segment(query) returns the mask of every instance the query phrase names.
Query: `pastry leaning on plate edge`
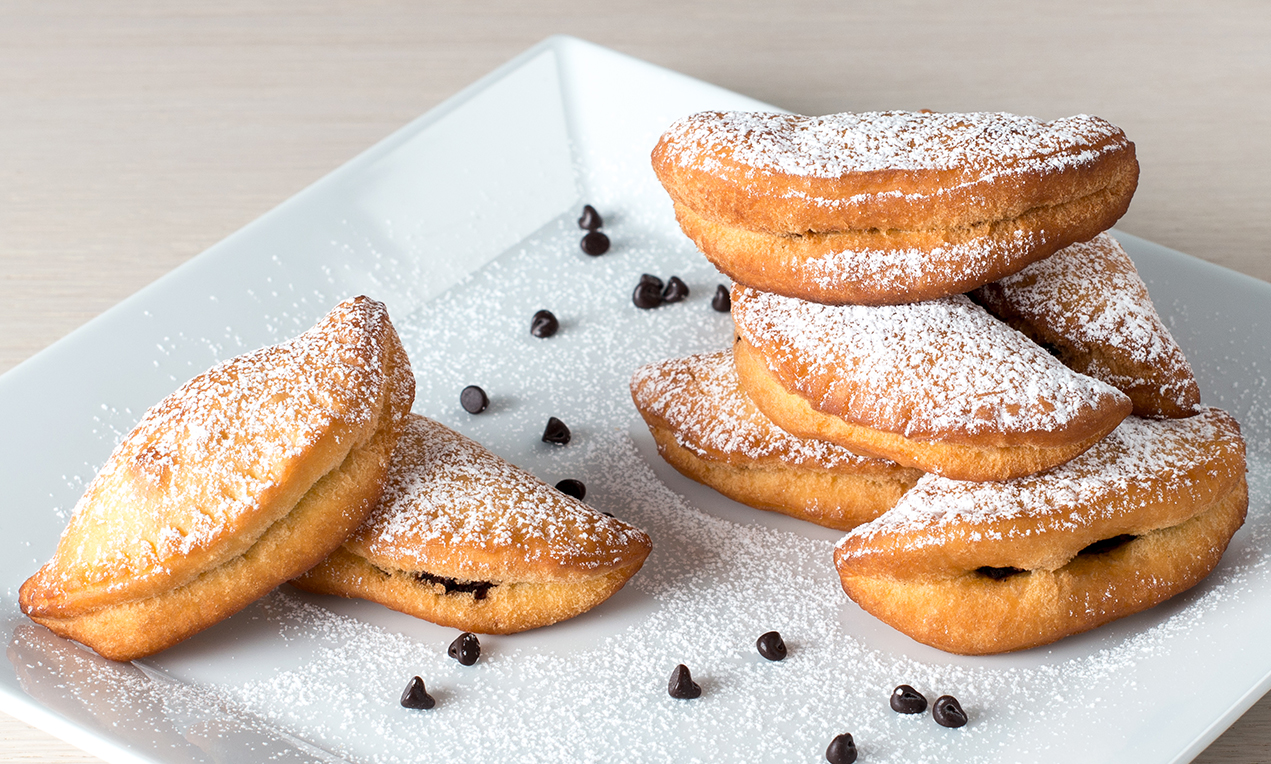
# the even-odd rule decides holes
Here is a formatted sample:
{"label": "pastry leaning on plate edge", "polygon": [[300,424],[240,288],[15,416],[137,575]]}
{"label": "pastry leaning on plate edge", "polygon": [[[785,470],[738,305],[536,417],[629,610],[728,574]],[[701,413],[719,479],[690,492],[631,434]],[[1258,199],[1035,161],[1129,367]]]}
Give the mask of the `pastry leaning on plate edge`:
{"label": "pastry leaning on plate edge", "polygon": [[1133,144],[1110,122],[1084,115],[1047,122],[1006,114],[867,113],[806,117],[784,114],[703,112],[676,121],[661,138],[651,158],[681,227],[713,264],[733,279],[734,344],[730,350],[649,364],[633,375],[631,393],[665,460],[682,473],[744,503],[850,532],[835,548],[834,561],[845,593],[869,613],[921,643],[959,654],[993,654],[1041,646],[1153,606],[1195,585],[1213,570],[1246,515],[1245,450],[1237,422],[1223,411],[1202,406],[1192,370],[1157,313],[1129,257],[1106,231],[1125,213],[1138,181]]}
{"label": "pastry leaning on plate edge", "polygon": [[547,625],[579,614],[603,602],[637,572],[652,548],[647,534],[556,491],[438,423],[410,413],[415,388],[410,363],[382,303],[361,296],[341,303],[310,330],[289,341],[238,356],[198,375],[148,411],[117,447],[81,498],[51,560],[21,586],[18,603],[29,618],[114,660],[133,660],[163,650],[223,620],[288,580],[308,590],[364,598],[441,624],[481,633],[509,633]]}

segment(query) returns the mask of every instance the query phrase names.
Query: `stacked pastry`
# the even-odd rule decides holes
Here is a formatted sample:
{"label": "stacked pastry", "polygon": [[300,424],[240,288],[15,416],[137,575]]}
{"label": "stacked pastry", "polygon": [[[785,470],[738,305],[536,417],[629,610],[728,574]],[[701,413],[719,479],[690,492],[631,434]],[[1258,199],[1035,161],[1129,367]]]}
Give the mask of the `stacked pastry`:
{"label": "stacked pastry", "polygon": [[313,328],[293,340],[238,356],[197,376],[148,411],[88,486],[50,561],[21,586],[22,612],[59,635],[82,642],[109,659],[130,660],[160,651],[228,617],[288,579],[310,591],[365,598],[428,620],[473,631],[505,633],[543,626],[579,614],[607,599],[638,571],[651,548],[647,534],[559,492],[439,424],[409,413],[415,392],[410,364],[383,305],[362,296],[340,304]]}
{"label": "stacked pastry", "polygon": [[845,591],[865,609],[916,639],[958,653],[991,653],[1040,645],[1150,606],[1196,583],[1213,568],[1245,515],[1243,442],[1231,417],[1199,406],[1199,393],[1187,361],[1159,318],[1132,263],[1106,230],[1125,212],[1138,180],[1134,148],[1120,129],[1087,115],[1047,122],[1005,114],[873,113],[821,117],[707,112],[676,122],[653,150],[654,168],[673,201],[679,224],[713,263],[734,280],[732,310],[736,331],[732,354],[667,361],[637,371],[632,394],[668,461],[684,473],[746,503],[853,530],[838,546],[835,559]]}

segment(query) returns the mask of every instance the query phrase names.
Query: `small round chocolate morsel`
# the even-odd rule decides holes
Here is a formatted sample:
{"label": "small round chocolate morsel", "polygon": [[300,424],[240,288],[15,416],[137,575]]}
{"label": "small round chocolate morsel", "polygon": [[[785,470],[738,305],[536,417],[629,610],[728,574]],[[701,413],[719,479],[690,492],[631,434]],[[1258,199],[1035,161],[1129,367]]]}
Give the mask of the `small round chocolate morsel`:
{"label": "small round chocolate morsel", "polygon": [[650,309],[655,308],[661,305],[663,301],[661,292],[662,288],[660,283],[649,282],[642,280],[636,287],[633,293],[632,299],[635,306],[642,309]]}
{"label": "small round chocolate morsel", "polygon": [[712,298],[711,305],[713,309],[719,312],[729,312],[731,309],[731,300],[729,290],[723,285],[718,285],[715,293]]}
{"label": "small round chocolate morsel", "polygon": [[590,205],[585,205],[581,216],[578,220],[578,224],[581,229],[592,231],[599,229],[603,224],[603,220],[595,208]]}
{"label": "small round chocolate morsel", "polygon": [[480,643],[475,634],[468,632],[463,632],[448,646],[448,655],[463,665],[468,666],[474,665],[480,657]]}
{"label": "small round chocolate morsel", "polygon": [[775,631],[770,631],[763,634],[757,639],[756,644],[757,649],[761,656],[770,661],[782,661],[787,655],[787,648],[779,632]]}
{"label": "small round chocolate morsel", "polygon": [[435,704],[435,699],[427,693],[423,680],[419,676],[415,676],[405,689],[399,702],[403,707],[413,709],[432,709]]}
{"label": "small round chocolate morsel", "polygon": [[543,309],[538,311],[533,315],[530,332],[534,336],[540,338],[545,338],[550,337],[556,333],[559,328],[559,323],[555,315],[551,311]]}
{"label": "small round chocolate morsel", "polygon": [[848,732],[835,737],[826,749],[825,757],[830,764],[851,764],[857,760],[858,753],[852,735]]}
{"label": "small round chocolate morsel", "polygon": [[569,443],[572,435],[570,430],[566,424],[555,416],[549,418],[542,436],[542,442],[558,445],[565,445]]}
{"label": "small round chocolate morsel", "polygon": [[689,294],[689,287],[677,276],[671,276],[662,294],[662,300],[666,303],[675,303],[684,300]]}
{"label": "small round chocolate morsel", "polygon": [[460,401],[461,405],[464,410],[471,414],[478,414],[486,410],[489,404],[489,400],[487,395],[481,387],[474,385],[470,385],[461,390]]}
{"label": "small round chocolate morsel", "polygon": [[927,698],[909,685],[899,685],[893,692],[890,699],[890,707],[897,712],[907,714],[915,714],[924,712],[927,707]]}
{"label": "small round chocolate morsel", "polygon": [[957,699],[952,696],[945,695],[939,697],[932,706],[933,719],[942,726],[952,728],[963,727],[969,719]]}
{"label": "small round chocolate morsel", "polygon": [[663,289],[663,283],[660,278],[651,274],[645,273],[640,276],[639,284],[654,284],[659,291]]}
{"label": "small round chocolate morsel", "polygon": [[590,256],[597,256],[602,255],[608,251],[610,246],[610,240],[605,234],[597,230],[593,230],[586,234],[581,240],[580,245],[584,253]]}
{"label": "small round chocolate morsel", "polygon": [[701,687],[693,681],[688,666],[679,663],[672,673],[668,686],[668,691],[671,697],[678,699],[693,699],[701,696]]}
{"label": "small round chocolate morsel", "polygon": [[563,493],[581,501],[585,498],[586,492],[586,488],[584,482],[570,478],[561,480],[555,485],[556,489]]}

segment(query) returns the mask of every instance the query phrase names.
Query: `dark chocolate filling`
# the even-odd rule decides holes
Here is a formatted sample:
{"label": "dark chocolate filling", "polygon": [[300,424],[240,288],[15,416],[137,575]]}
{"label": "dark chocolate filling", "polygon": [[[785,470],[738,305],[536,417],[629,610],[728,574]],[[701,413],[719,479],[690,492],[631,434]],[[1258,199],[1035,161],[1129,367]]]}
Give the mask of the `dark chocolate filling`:
{"label": "dark chocolate filling", "polygon": [[1013,567],[998,567],[985,566],[978,568],[976,572],[989,578],[995,580],[1002,580],[1018,574],[1026,572],[1025,570]]}
{"label": "dark chocolate filling", "polygon": [[1082,549],[1078,554],[1081,555],[1089,555],[1098,554],[1111,551],[1124,545],[1138,537],[1130,534],[1123,534],[1117,536],[1095,542]]}
{"label": "dark chocolate filling", "polygon": [[489,590],[497,585],[491,582],[473,581],[465,582],[454,579],[437,576],[425,572],[415,573],[416,579],[424,583],[443,586],[446,595],[458,593],[472,593],[475,600],[483,600],[487,597]]}

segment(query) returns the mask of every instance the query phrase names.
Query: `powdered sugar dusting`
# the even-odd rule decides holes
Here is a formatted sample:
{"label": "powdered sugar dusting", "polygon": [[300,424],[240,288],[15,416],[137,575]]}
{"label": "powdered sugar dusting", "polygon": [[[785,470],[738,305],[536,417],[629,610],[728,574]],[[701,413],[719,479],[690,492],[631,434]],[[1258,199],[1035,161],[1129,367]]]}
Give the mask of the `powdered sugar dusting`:
{"label": "powdered sugar dusting", "polygon": [[835,178],[851,173],[893,170],[961,170],[967,183],[991,176],[1044,170],[1054,172],[1090,163],[1104,153],[1124,147],[1126,139],[1119,129],[1102,119],[1082,114],[1049,122],[1005,113],[954,113],[886,112],[845,113],[811,117],[765,112],[701,112],[674,122],[664,137],[674,162],[684,167],[699,166],[708,172],[719,163],[713,155],[725,156],[760,173]]}
{"label": "powdered sugar dusting", "polygon": [[110,586],[136,583],[136,577],[165,575],[165,559],[216,549],[227,533],[247,522],[312,445],[339,423],[355,427],[373,422],[386,380],[380,333],[389,320],[382,304],[364,298],[341,303],[318,325],[288,342],[243,354],[198,375],[148,411],[118,447],[80,501],[48,570],[72,587],[124,577]]}
{"label": "powdered sugar dusting", "polygon": [[[372,554],[385,556],[414,571],[430,569],[429,547],[478,550],[512,557],[507,566],[544,561],[586,570],[615,566],[629,561],[628,545],[648,543],[643,532],[596,511],[489,452],[479,444],[434,421],[414,415],[406,421],[380,505],[353,537]],[[470,571],[473,578],[501,581],[509,574],[507,567],[479,563]]]}
{"label": "powdered sugar dusting", "polygon": [[[1159,316],[1130,258],[1113,238],[1103,233],[1088,242],[1074,244],[995,283],[1006,306],[1031,320],[1053,327],[1082,351],[1101,348],[1109,353],[1126,356],[1150,378],[1126,376],[1124,369],[1114,369],[1099,361],[1086,372],[1119,388],[1151,385],[1160,389],[1161,395],[1184,407],[1188,401],[1187,392],[1195,393],[1193,374],[1190,365]],[[1095,298],[1083,298],[1096,284],[1097,292]]]}
{"label": "powdered sugar dusting", "polygon": [[914,549],[939,543],[939,529],[950,527],[973,528],[972,539],[989,544],[1025,530],[1007,525],[1007,536],[995,529],[993,524],[1024,517],[1037,518],[1055,532],[1088,527],[1110,517],[1109,503],[1134,488],[1146,506],[1166,500],[1162,497],[1193,492],[1191,475],[1198,467],[1217,473],[1218,465],[1244,450],[1232,419],[1214,408],[1187,419],[1151,420],[1128,416],[1115,431],[1072,461],[1043,473],[996,483],[973,483],[926,474],[889,512],[851,532],[839,545],[844,548],[851,541],[922,531],[914,540]]}
{"label": "powdered sugar dusting", "polygon": [[734,289],[733,314],[739,334],[772,358],[770,365],[791,364],[808,370],[793,386],[818,407],[873,427],[912,437],[932,437],[950,433],[1019,433],[1060,431],[1079,417],[1124,396],[1107,384],[1071,371],[1021,334],[1002,324],[961,295],[926,302],[893,306],[826,306],[744,288]]}
{"label": "powdered sugar dusting", "polygon": [[666,420],[674,431],[677,444],[701,457],[715,458],[709,450],[756,459],[778,456],[784,461],[827,469],[867,465],[894,465],[888,460],[859,456],[840,446],[821,441],[792,436],[769,421],[740,390],[731,352],[725,351],[669,360],[639,368],[632,379],[633,394],[639,406]]}

